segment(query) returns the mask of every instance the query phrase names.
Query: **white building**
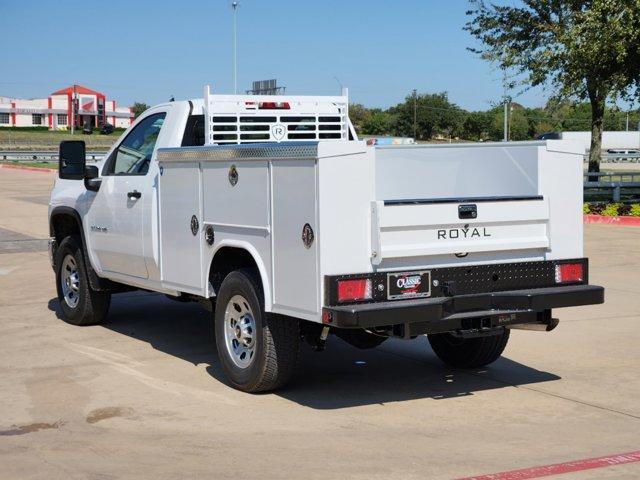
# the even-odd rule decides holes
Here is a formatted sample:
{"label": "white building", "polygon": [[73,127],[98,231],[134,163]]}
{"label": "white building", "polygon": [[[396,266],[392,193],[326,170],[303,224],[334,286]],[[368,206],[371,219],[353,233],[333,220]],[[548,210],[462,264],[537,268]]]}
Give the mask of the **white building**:
{"label": "white building", "polygon": [[107,122],[118,128],[127,128],[132,122],[134,116],[130,107],[118,107],[115,100],[107,100],[104,94],[79,85],[74,85],[54,92],[46,98],[36,99],[17,99],[0,96],[0,127],[47,127],[51,130],[70,128],[70,119],[75,118],[75,126],[80,129],[86,124],[96,127],[100,127]]}

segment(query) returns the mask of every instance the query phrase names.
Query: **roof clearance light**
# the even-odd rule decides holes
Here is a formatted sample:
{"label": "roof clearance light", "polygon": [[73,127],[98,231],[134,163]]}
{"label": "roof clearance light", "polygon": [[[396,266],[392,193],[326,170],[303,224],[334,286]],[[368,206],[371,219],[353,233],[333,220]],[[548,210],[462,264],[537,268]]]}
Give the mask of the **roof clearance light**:
{"label": "roof clearance light", "polygon": [[289,102],[260,102],[258,107],[259,109],[274,110],[289,110],[290,106]]}
{"label": "roof clearance light", "polygon": [[570,264],[560,264],[555,266],[555,279],[556,283],[566,283],[579,282],[583,281],[583,265],[580,263]]}
{"label": "roof clearance light", "polygon": [[353,280],[346,280],[338,281],[338,301],[340,302],[351,301],[366,300],[372,298],[372,284],[370,279],[357,279]]}

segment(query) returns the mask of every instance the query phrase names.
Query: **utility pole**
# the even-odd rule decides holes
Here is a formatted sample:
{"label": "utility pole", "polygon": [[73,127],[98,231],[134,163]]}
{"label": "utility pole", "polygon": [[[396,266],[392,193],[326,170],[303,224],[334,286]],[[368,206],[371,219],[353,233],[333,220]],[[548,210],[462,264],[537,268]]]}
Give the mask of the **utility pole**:
{"label": "utility pole", "polygon": [[76,90],[76,86],[74,83],[73,87],[73,91],[71,105],[71,117],[69,120],[71,123],[71,134],[74,135],[75,127],[75,119],[76,115],[75,110]]}
{"label": "utility pole", "polygon": [[414,141],[417,141],[417,90],[413,89],[414,110],[413,127],[413,131]]}
{"label": "utility pole", "polygon": [[626,115],[626,131],[629,131],[629,112],[627,112]]}
{"label": "utility pole", "polygon": [[238,1],[232,1],[231,5],[233,12],[233,76],[234,90],[234,94],[237,94],[237,11],[240,5]]}

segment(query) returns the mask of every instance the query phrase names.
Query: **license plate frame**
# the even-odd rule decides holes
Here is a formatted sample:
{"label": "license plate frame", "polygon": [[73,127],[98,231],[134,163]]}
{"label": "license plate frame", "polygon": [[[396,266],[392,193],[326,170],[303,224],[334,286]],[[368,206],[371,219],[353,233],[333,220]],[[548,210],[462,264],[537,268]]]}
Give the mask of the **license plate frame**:
{"label": "license plate frame", "polygon": [[[387,300],[393,300],[406,299],[425,298],[431,296],[431,270],[423,270],[421,271],[391,272],[387,273]],[[410,285],[405,287],[399,286],[398,282],[401,277],[405,277],[405,281],[409,280]],[[414,277],[420,277],[420,282],[415,289]]]}

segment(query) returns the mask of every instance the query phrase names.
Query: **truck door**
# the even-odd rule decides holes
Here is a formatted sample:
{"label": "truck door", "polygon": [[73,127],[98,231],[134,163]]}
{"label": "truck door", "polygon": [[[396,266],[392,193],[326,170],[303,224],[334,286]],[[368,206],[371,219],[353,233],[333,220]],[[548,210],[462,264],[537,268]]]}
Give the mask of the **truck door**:
{"label": "truck door", "polygon": [[143,223],[151,214],[152,177],[149,173],[149,167],[155,156],[156,144],[167,112],[157,111],[151,112],[136,125],[113,151],[104,164],[102,176],[102,184],[88,212],[88,231],[90,247],[102,271],[142,278],[148,278],[143,241]]}

